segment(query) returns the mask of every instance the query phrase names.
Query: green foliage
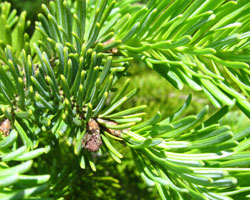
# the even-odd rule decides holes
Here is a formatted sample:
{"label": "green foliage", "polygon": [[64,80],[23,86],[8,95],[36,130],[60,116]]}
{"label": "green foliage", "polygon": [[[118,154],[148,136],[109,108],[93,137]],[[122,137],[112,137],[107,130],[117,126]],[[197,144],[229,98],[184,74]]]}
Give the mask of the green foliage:
{"label": "green foliage", "polygon": [[[141,176],[149,187],[155,186],[162,199],[248,199],[250,187],[247,181],[250,175],[249,140],[250,129],[248,123],[240,129],[229,121],[225,126],[223,118],[235,105],[250,118],[249,89],[249,12],[250,2],[245,0],[231,1],[220,0],[216,1],[169,0],[157,1],[151,0],[145,5],[135,0],[121,1],[109,0],[87,1],[83,0],[69,1],[49,1],[49,6],[42,5],[43,12],[38,15],[34,33],[30,36],[25,32],[30,24],[24,11],[18,18],[15,10],[11,11],[9,2],[0,3],[1,15],[0,30],[0,131],[2,135],[0,143],[0,199],[59,199],[100,198],[104,199],[138,198],[143,199],[136,190],[144,187],[134,181],[137,176],[130,176],[132,189],[123,189],[124,173],[132,173],[133,164],[129,158],[124,165],[119,165],[130,150],[134,162]],[[142,91],[147,88],[135,83],[131,66],[135,67],[131,61],[141,61],[160,74],[176,88],[182,90],[185,84],[195,91],[202,91],[218,110],[213,115],[207,114],[209,109],[207,105],[198,113],[187,115],[187,109],[192,99],[191,94],[176,112],[162,114],[158,112],[153,115],[151,107],[130,102],[137,97],[138,85]],[[156,81],[152,86],[152,92],[162,85]],[[152,198],[157,198],[150,189],[145,192]],[[137,87],[133,88],[129,87],[131,80]],[[128,147],[121,152],[122,146]],[[111,158],[119,164],[114,164]]]}
{"label": "green foliage", "polygon": [[[138,67],[138,63],[131,63],[131,68],[127,71],[132,74],[130,75],[131,83],[129,86],[131,89],[136,87],[141,88],[138,93],[129,103],[122,106],[120,110],[128,108],[134,106],[138,106],[144,104],[148,106],[144,111],[148,114],[144,116],[144,119],[148,119],[154,116],[156,112],[160,110],[163,117],[167,117],[182,104],[186,101],[185,100],[189,93],[192,93],[193,99],[185,114],[196,114],[197,110],[201,110],[204,104],[208,104],[212,105],[201,92],[193,91],[186,87],[182,90],[174,90],[170,83],[166,81],[163,77],[159,76],[158,73],[151,69],[141,63],[140,63]],[[115,85],[118,88],[124,84],[122,80]],[[216,110],[212,107],[211,108],[208,113],[212,114]],[[178,101],[176,100],[178,97]]]}

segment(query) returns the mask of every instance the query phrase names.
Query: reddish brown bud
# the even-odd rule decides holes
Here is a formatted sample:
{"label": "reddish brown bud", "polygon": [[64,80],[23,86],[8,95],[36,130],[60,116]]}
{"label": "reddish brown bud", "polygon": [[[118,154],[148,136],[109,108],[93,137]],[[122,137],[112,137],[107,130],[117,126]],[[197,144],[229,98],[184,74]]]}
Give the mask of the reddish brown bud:
{"label": "reddish brown bud", "polygon": [[[107,132],[117,137],[120,137],[123,130],[119,130],[113,129],[106,127],[104,127]],[[111,125],[118,125],[118,123],[115,123],[117,122],[102,119],[98,119],[100,120],[106,124]]]}
{"label": "reddish brown bud", "polygon": [[3,136],[8,136],[11,129],[11,124],[9,119],[6,119],[0,122],[0,132],[1,132],[5,135]]}
{"label": "reddish brown bud", "polygon": [[100,128],[98,123],[92,118],[88,121],[87,129],[90,133],[91,134],[100,134]]}
{"label": "reddish brown bud", "polygon": [[[107,132],[108,132],[113,135],[119,137],[121,136],[121,130],[109,129],[111,128],[106,128]],[[107,121],[107,124],[112,125],[117,125],[117,123],[112,121]]]}
{"label": "reddish brown bud", "polygon": [[99,125],[94,119],[90,119],[87,125],[87,132],[84,137],[82,144],[84,148],[85,148],[89,151],[98,151],[100,147],[102,144],[102,142],[100,134],[100,129]]}
{"label": "reddish brown bud", "polygon": [[[113,42],[114,40],[114,38],[111,38],[111,39],[103,43],[104,47],[105,46]],[[115,47],[108,51],[109,53],[113,53],[114,54],[118,52],[118,49]]]}
{"label": "reddish brown bud", "polygon": [[86,133],[85,138],[83,142],[83,147],[87,149],[88,151],[92,151],[92,152],[96,151],[100,150],[99,149],[102,144],[102,142],[100,134],[92,134]]}

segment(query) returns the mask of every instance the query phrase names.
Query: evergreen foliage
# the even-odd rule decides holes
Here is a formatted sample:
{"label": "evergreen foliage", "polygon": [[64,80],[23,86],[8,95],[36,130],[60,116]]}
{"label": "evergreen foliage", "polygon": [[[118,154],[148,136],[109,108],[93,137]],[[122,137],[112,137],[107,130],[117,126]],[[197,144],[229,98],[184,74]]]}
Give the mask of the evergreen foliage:
{"label": "evergreen foliage", "polygon": [[[25,32],[30,24],[24,11],[19,17],[7,2],[0,2],[0,130],[1,134],[0,147],[0,199],[83,199],[89,186],[83,183],[90,181],[84,175],[94,173],[98,174],[98,169],[111,168],[104,159],[113,158],[117,163],[121,163],[123,156],[118,149],[121,143],[131,151],[133,160],[142,178],[149,187],[156,186],[161,199],[196,199],[207,200],[246,199],[250,198],[249,192],[250,164],[250,127],[235,131],[230,128],[230,124],[221,125],[220,121],[234,106],[250,117],[250,74],[249,65],[250,57],[249,0],[230,1],[224,0],[151,0],[145,5],[135,0],[118,1],[112,0],[86,0],[66,1],[57,0],[49,2],[49,6],[42,5],[43,13],[38,14],[38,20],[35,24],[35,31],[31,36]],[[128,70],[131,66],[130,61],[142,61],[169,81],[175,88],[182,90],[185,85],[196,91],[202,91],[218,111],[212,115],[207,114],[209,109],[207,105],[195,115],[184,115],[192,99],[191,94],[179,109],[168,117],[162,117],[159,111],[151,119],[143,120],[143,116],[147,115],[144,105],[119,109],[137,94],[138,88],[128,88],[130,82]],[[115,178],[108,174],[92,182],[112,183],[110,187],[120,188]],[[104,194],[105,184],[100,183],[98,192],[89,198],[104,198],[100,195],[107,195],[111,198],[116,198],[110,194]],[[115,86],[123,78],[127,78],[119,87]],[[85,172],[82,177],[78,176]]]}

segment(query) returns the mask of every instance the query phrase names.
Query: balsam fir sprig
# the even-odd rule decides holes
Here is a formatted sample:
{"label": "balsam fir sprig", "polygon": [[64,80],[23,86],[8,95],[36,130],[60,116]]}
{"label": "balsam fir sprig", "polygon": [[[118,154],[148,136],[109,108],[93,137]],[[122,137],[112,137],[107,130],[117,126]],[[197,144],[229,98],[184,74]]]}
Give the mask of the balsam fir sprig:
{"label": "balsam fir sprig", "polygon": [[[90,168],[96,172],[95,156],[103,156],[106,152],[119,164],[123,156],[116,148],[114,142],[124,144],[130,148],[136,165],[142,177],[149,186],[156,186],[162,199],[240,199],[248,198],[250,187],[241,179],[249,177],[249,128],[233,134],[229,126],[220,126],[218,122],[230,109],[235,104],[249,116],[249,74],[248,55],[249,47],[248,12],[249,2],[243,0],[235,1],[173,1],[149,1],[147,5],[137,4],[136,0],[123,1],[93,0],[57,1],[50,1],[49,6],[42,5],[43,14],[39,14],[31,40],[25,30],[29,25],[25,18],[25,12],[18,18],[15,11],[10,12],[10,4],[1,2],[0,47],[0,131],[2,135],[0,143],[1,162],[0,169],[0,199],[26,199],[30,197],[50,199],[80,198],[74,196],[74,188],[69,184],[77,180],[78,176],[70,166],[61,167],[59,163],[66,152],[70,160],[77,161],[82,169]],[[182,89],[185,84],[195,90],[202,90],[214,105],[222,108],[206,120],[207,106],[196,115],[182,117],[191,100],[191,95],[181,108],[164,120],[158,112],[153,118],[143,121],[145,105],[120,110],[121,106],[136,95],[138,89],[128,91],[129,79],[125,81],[122,88],[115,88],[115,83],[127,76],[130,60],[143,60],[148,66],[159,72],[176,88]],[[46,165],[46,156],[52,152],[60,157],[50,157],[51,166]],[[40,163],[43,167],[39,173],[33,173]],[[66,148],[63,153],[62,147]]]}

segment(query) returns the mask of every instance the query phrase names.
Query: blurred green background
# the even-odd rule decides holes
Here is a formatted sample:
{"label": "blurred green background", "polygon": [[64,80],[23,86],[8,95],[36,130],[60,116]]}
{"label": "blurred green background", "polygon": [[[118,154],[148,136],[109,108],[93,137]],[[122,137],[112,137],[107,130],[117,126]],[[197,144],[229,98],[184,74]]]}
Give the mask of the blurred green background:
{"label": "blurred green background", "polygon": [[[72,185],[73,189],[69,195],[69,200],[72,195],[76,196],[82,196],[86,199],[129,199],[133,200],[159,199],[158,195],[155,189],[146,186],[140,177],[133,162],[129,149],[122,146],[122,144],[116,144],[125,157],[120,164],[115,163],[109,155],[98,157],[96,158],[97,172],[93,173],[89,168],[85,170],[80,169],[78,162],[74,163],[76,159],[73,155],[65,160],[61,159],[61,165],[70,164],[75,173],[79,178],[73,183],[67,183]],[[129,70],[131,82],[129,90],[137,87],[140,89],[138,95],[127,104],[122,107],[121,109],[129,108],[133,106],[144,104],[148,106],[146,112],[149,114],[144,117],[146,118],[150,118],[159,110],[165,118],[180,107],[187,97],[190,92],[193,96],[193,100],[186,114],[194,114],[201,110],[203,106],[208,104],[210,107],[210,114],[214,113],[216,110],[209,102],[203,94],[199,92],[194,92],[186,87],[181,91],[179,91],[172,86],[156,72],[150,69],[142,63],[132,62]],[[22,11],[26,10],[28,19],[32,22],[28,32],[31,35],[34,29],[34,23],[37,19],[37,15],[41,10],[41,3],[49,4],[49,0],[9,0],[12,4],[13,8],[17,9],[18,13]],[[238,131],[240,129],[250,125],[249,120],[240,112],[235,110],[229,113],[221,122],[223,124],[231,124],[234,131]],[[48,155],[38,162],[39,163],[36,170],[46,169],[46,165],[53,165],[50,160],[50,155]],[[71,153],[62,148],[60,151],[54,152],[56,155],[57,153],[69,155]],[[117,88],[121,87],[124,82],[123,79],[116,84]]]}

